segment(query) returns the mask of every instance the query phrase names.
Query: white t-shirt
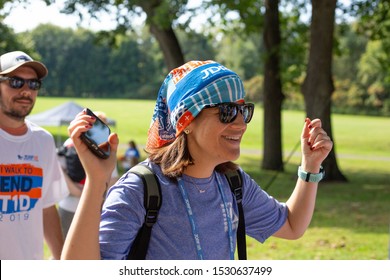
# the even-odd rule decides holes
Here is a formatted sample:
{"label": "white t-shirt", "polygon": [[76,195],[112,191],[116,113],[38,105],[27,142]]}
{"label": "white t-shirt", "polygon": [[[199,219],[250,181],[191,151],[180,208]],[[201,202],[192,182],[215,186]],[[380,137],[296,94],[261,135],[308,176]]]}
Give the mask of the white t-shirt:
{"label": "white t-shirt", "polygon": [[[58,203],[59,207],[69,212],[71,212],[75,213],[80,200],[80,197],[72,196],[74,195],[69,194],[68,196],[63,199]],[[116,166],[113,171],[111,177],[112,179],[116,178],[117,180],[119,176],[119,174],[117,166]],[[64,171],[65,169],[66,171],[66,164],[65,159],[62,155],[61,157],[60,155],[59,160]],[[69,146],[73,145],[73,141],[69,138],[64,142],[63,146]],[[73,182],[78,185],[78,187],[82,189],[83,188],[83,184],[77,182]]]}
{"label": "white t-shirt", "polygon": [[[80,197],[78,197],[74,196],[70,194],[67,196],[58,203],[59,207],[69,212],[75,213],[80,200]],[[117,167],[115,168],[114,168],[111,178],[118,178],[119,175]],[[78,184],[80,188],[83,188],[83,185],[78,183],[76,183],[74,184]]]}
{"label": "white t-shirt", "polygon": [[0,259],[43,259],[43,209],[54,205],[61,199],[67,195],[68,191],[65,179],[58,161],[53,136],[42,128],[26,120],[28,129],[27,134],[20,136],[13,136],[0,129],[0,253]]}

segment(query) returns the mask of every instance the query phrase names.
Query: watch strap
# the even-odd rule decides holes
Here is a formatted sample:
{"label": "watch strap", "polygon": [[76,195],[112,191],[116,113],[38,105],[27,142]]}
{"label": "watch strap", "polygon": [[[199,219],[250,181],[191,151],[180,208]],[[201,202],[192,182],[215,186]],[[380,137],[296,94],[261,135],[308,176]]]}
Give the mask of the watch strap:
{"label": "watch strap", "polygon": [[298,171],[298,177],[304,181],[309,182],[315,182],[315,183],[319,182],[323,179],[325,175],[325,171],[323,167],[321,165],[320,168],[319,173],[312,173],[304,171],[301,166],[299,166]]}

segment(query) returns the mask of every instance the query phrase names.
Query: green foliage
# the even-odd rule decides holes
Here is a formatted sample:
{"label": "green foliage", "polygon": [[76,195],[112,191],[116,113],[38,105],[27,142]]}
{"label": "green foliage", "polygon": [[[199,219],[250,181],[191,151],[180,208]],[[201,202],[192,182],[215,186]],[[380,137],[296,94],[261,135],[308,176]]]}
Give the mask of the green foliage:
{"label": "green foliage", "polygon": [[365,51],[368,38],[360,34],[356,33],[356,25],[358,25],[355,22],[348,24],[343,23],[337,26],[335,31],[338,44],[337,55],[334,56],[333,70],[335,77],[341,80],[348,79],[352,81],[356,78],[358,70],[359,60],[362,55]]}
{"label": "green foliage", "polygon": [[207,37],[201,33],[199,33],[192,31],[185,32],[179,29],[177,33],[178,38],[181,43],[182,50],[186,61],[195,60],[215,60],[216,52],[215,48],[213,47],[214,39]]}
{"label": "green foliage", "polygon": [[263,81],[264,77],[262,76],[254,76],[254,77],[244,82],[244,87],[246,91],[246,99],[251,102],[262,102],[263,100]]}
{"label": "green foliage", "polygon": [[[11,51],[18,50],[27,52],[36,57],[39,57],[35,50],[33,41],[25,38],[16,34],[12,28],[4,24],[3,21],[9,14],[11,12],[14,5],[18,5],[20,1],[0,0],[0,54]],[[6,10],[5,6],[8,7]]]}
{"label": "green foliage", "polygon": [[126,98],[147,98],[151,96],[150,91],[154,92],[159,88],[155,81],[160,78],[158,69],[161,63],[148,53],[152,50],[145,47],[154,48],[153,44],[145,41],[142,47],[138,42],[138,37],[128,36],[123,36],[117,48],[111,48],[106,44],[96,44],[97,35],[91,31],[80,29],[74,31],[70,29],[63,29],[50,25],[42,25],[24,36],[30,36],[36,40],[36,48],[41,54],[45,54],[44,62],[49,69],[49,75],[45,81],[45,90],[44,94],[52,96],[87,97],[99,98],[106,96]]}
{"label": "green foliage", "polygon": [[259,39],[257,35],[246,36],[246,40],[242,40],[241,35],[237,34],[229,34],[221,39],[218,45],[218,51],[216,55],[216,60],[224,65],[229,68],[234,70],[243,80],[251,79],[253,77],[257,74],[262,72],[263,64],[261,54],[259,51]]}
{"label": "green foliage", "polygon": [[[241,22],[245,25],[245,28],[241,28],[241,32],[248,34],[255,33],[260,34],[263,26],[263,18],[261,15],[261,11],[264,10],[263,3],[265,1],[259,0],[244,0],[240,1],[230,0],[213,0],[207,2],[206,6],[218,6],[219,14],[224,15],[234,12],[238,14]],[[220,24],[224,26],[229,26],[229,18],[222,16]]]}

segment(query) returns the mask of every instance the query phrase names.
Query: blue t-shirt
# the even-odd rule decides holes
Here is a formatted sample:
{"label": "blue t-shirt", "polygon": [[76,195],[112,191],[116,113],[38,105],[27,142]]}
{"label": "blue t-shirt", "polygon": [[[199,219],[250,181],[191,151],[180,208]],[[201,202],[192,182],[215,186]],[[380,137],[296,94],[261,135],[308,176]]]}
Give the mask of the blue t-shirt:
{"label": "blue t-shirt", "polygon": [[128,148],[125,152],[125,157],[128,161],[129,160],[133,158],[135,158],[139,159],[140,157],[140,155],[138,149],[134,148]]}
{"label": "blue t-shirt", "polygon": [[[223,174],[214,172],[211,177],[199,179],[183,175],[182,181],[187,193],[194,216],[199,235],[200,242],[205,259],[220,260],[230,258],[228,226],[224,204],[218,188],[217,175],[222,184],[229,216],[231,217],[234,240],[234,246],[236,246],[236,234],[238,223],[238,208],[226,178]],[[103,207],[100,226],[100,241],[101,255],[103,259],[125,259],[138,232],[144,221],[145,209],[143,204],[144,198],[142,181],[137,175],[128,172],[110,189]],[[145,161],[154,171],[160,182],[162,194],[162,204],[157,221],[153,227],[148,251],[146,259],[186,260],[198,259],[197,251],[189,218],[177,181],[169,179],[162,174],[159,166],[149,161]],[[263,191],[254,180],[241,170],[243,177],[243,205],[247,235],[263,242],[280,228],[286,222],[288,210],[285,204],[278,201]],[[199,189],[206,190],[202,194]]]}

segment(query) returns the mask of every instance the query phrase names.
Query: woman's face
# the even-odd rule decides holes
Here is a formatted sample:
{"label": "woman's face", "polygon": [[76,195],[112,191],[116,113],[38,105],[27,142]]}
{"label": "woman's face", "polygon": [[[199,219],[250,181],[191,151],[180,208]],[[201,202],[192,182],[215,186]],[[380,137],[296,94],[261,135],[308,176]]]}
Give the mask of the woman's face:
{"label": "woman's face", "polygon": [[237,160],[240,154],[240,145],[242,137],[246,130],[247,126],[241,113],[239,113],[234,121],[230,123],[222,123],[219,119],[219,107],[211,108],[203,109],[199,115],[195,119],[188,127],[191,132],[187,135],[189,151],[196,164],[211,164],[215,166],[224,162]]}

